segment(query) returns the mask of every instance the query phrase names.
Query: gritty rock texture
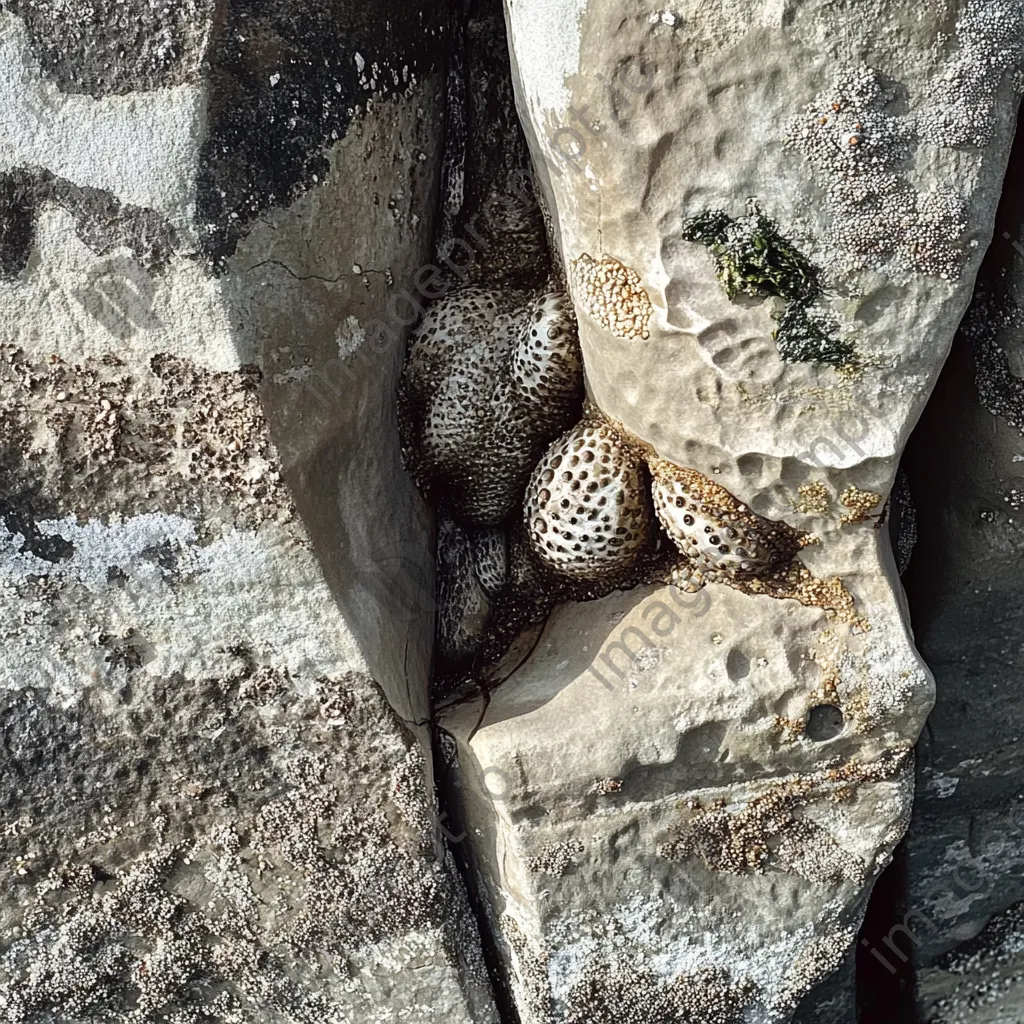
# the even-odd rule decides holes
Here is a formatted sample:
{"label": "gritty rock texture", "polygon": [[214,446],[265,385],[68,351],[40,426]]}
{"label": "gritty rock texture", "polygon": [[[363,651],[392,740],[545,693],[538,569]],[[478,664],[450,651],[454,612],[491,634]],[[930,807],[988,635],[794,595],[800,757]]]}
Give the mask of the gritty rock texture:
{"label": "gritty rock texture", "polygon": [[[345,673],[306,684],[299,675],[257,663],[255,652],[241,643],[222,650],[222,675],[197,678],[147,673],[143,636],[105,638],[106,681],[120,691],[106,698],[101,685],[86,688],[84,699],[65,709],[50,707],[44,694],[12,693],[4,698],[5,806],[10,812],[5,844],[14,880],[3,909],[4,952],[0,957],[0,1019],[15,1024],[73,1020],[338,1021],[417,1012],[418,995],[396,993],[381,1005],[380,987],[403,961],[435,977],[435,1009],[469,1020],[458,984],[439,985],[447,969],[444,950],[474,942],[459,888],[434,849],[436,820],[424,783],[423,753],[370,678]],[[477,986],[485,981],[479,962],[473,966]]]}
{"label": "gritty rock texture", "polygon": [[913,646],[884,514],[903,447],[943,364],[988,242],[1012,136],[1024,8],[1017,0],[858,4],[686,2],[673,8],[566,0],[508,0],[506,6],[517,101],[540,180],[547,222],[576,306],[589,400],[663,471],[659,522],[711,572],[675,581],[697,592],[655,584],[559,606],[509,653],[492,678],[499,686],[444,710],[450,798],[469,837],[459,850],[484,909],[504,980],[522,1022],[645,1020],[643,1006],[673,1020],[752,1021],[850,1017],[823,989],[812,1007],[804,997],[849,961],[867,899],[910,819],[914,745],[934,697],[931,677]]}
{"label": "gritty rock texture", "polygon": [[393,300],[430,256],[440,176],[445,74],[430,43],[446,31],[445,10],[345,2],[325,13],[317,4],[61,4],[7,3],[0,12],[0,117],[5,137],[0,192],[0,844],[0,1019],[11,1024],[496,1021],[478,936],[435,804],[427,722],[433,617],[430,518],[401,469],[395,400],[407,319]]}
{"label": "gritty rock texture", "polygon": [[195,0],[161,5],[120,0],[101,0],[89,3],[63,0],[10,0],[2,6],[23,20],[39,68],[65,93],[85,93],[97,98],[199,81],[200,70],[215,5],[207,0]]}
{"label": "gritty rock texture", "polygon": [[919,1004],[923,1021],[984,1024],[1021,1019],[1019,902],[1024,898],[1024,818],[1020,801],[1024,772],[1020,751],[1019,677],[1021,601],[1019,568],[1022,548],[1020,510],[1024,481],[1022,353],[1024,349],[1024,259],[1018,249],[1024,224],[1024,207],[1012,183],[1019,179],[1024,155],[1018,135],[996,228],[996,238],[982,269],[975,298],[954,345],[952,357],[908,451],[908,476],[919,507],[919,541],[906,578],[918,641],[937,677],[938,699],[920,748],[918,794],[907,844],[907,911],[894,916],[891,940],[898,952],[881,943],[878,951],[893,963],[912,953],[916,961]]}
{"label": "gritty rock texture", "polygon": [[857,1024],[857,994],[855,956],[851,954],[842,966],[825,981],[807,994],[798,1006],[793,1018],[793,1024]]}
{"label": "gritty rock texture", "polygon": [[919,989],[927,998],[921,1009],[928,1024],[1011,1024],[1020,1020],[1024,1009],[1021,986],[1024,969],[1021,956],[1022,908],[1019,902],[993,917],[979,934],[919,971]]}

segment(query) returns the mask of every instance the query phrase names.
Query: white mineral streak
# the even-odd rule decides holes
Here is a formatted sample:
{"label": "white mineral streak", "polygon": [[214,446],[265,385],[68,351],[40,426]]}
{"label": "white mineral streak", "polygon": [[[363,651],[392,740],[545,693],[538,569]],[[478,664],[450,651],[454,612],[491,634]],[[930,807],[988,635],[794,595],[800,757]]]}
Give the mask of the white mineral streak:
{"label": "white mineral streak", "polygon": [[[178,515],[146,513],[118,521],[41,520],[36,524],[42,537],[63,539],[73,550],[61,561],[48,561],[25,550],[25,538],[0,526],[0,587],[16,587],[32,579],[45,580],[76,600],[76,621],[95,624],[97,631],[121,637],[129,628],[144,636],[149,653],[144,671],[154,676],[176,671],[201,672],[207,657],[204,629],[215,629],[273,655],[275,662],[300,676],[339,671],[360,660],[353,638],[339,634],[337,622],[308,623],[303,609],[306,599],[331,600],[311,554],[288,543],[287,532],[273,529],[260,532],[229,531],[211,543],[197,545],[194,523]],[[65,702],[76,699],[83,683],[94,679],[103,668],[105,652],[96,648],[95,637],[78,629],[56,638],[44,621],[4,632],[3,686],[23,686],[30,682],[51,687]],[[24,604],[33,621],[45,609],[45,599]],[[181,579],[189,580],[189,600],[183,603],[177,590]],[[173,562],[173,572],[160,566],[157,555]],[[264,594],[257,604],[250,598],[255,587]],[[122,581],[117,588],[110,588],[111,573]]]}
{"label": "white mineral streak", "polygon": [[[73,214],[55,206],[42,209],[36,225],[36,259],[34,272],[18,282],[18,287],[0,290],[0,319],[9,324],[30,324],[40,348],[69,361],[111,353],[144,366],[160,352],[174,351],[211,370],[236,370],[252,353],[241,350],[224,297],[224,284],[208,275],[194,259],[175,260],[158,276],[151,277],[124,247],[99,257],[77,237]],[[130,334],[131,346],[124,344]]]}

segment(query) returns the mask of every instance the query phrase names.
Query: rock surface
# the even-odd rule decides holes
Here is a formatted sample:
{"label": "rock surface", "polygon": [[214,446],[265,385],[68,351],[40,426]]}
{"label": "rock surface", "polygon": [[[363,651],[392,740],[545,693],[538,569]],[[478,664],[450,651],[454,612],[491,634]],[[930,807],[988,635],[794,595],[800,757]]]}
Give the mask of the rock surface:
{"label": "rock surface", "polygon": [[1024,897],[1024,810],[1020,802],[1024,776],[1020,747],[1021,562],[1022,544],[1020,508],[1024,494],[1024,392],[1021,357],[1024,347],[1024,259],[1020,251],[1024,211],[1018,188],[1024,155],[1019,135],[1007,178],[1008,186],[974,299],[943,377],[907,453],[912,485],[922,507],[920,540],[907,580],[918,641],[938,681],[938,699],[920,748],[918,796],[907,844],[907,909],[893,918],[889,944],[879,942],[879,952],[894,964],[912,953],[916,964],[922,1020],[987,1024],[1020,1019],[1024,1010],[1020,982],[1020,905]]}
{"label": "rock surface", "polygon": [[914,746],[935,697],[899,581],[914,520],[896,467],[948,353],[990,238],[1014,126],[1024,52],[1024,0],[687,0],[671,9],[612,0],[506,0],[412,8],[398,0],[9,0],[0,12],[0,1024],[853,1024],[855,956],[914,961],[921,1017],[937,1024],[1020,1019],[1024,817],[1017,797],[1024,253],[1021,200],[1010,197],[938,398],[907,461],[923,535],[909,577],[920,644],[941,682],[932,728],[918,749],[915,824],[900,865],[910,878],[892,932],[860,949],[864,908],[912,815]]}
{"label": "rock surface", "polygon": [[442,157],[445,11],[371,3],[77,4],[25,0],[0,12],[0,119],[5,139],[0,187],[0,407],[0,701],[2,894],[0,901],[0,1020],[14,1024],[55,1022],[496,1021],[477,934],[435,810],[427,728],[433,589],[428,515],[401,469],[393,398],[409,317],[400,297],[431,250]]}
{"label": "rock surface", "polygon": [[441,717],[471,883],[482,899],[509,989],[521,1021],[647,1021],[653,1007],[714,1022],[787,1020],[808,991],[847,961],[872,884],[906,829],[911,807],[913,746],[932,702],[932,680],[911,642],[893,551],[879,522],[902,450],[943,364],[989,238],[1013,129],[1024,4],[968,0],[906,7],[880,0],[854,11],[828,3],[685,3],[672,8],[559,0],[507,0],[506,9],[517,97],[556,243],[577,308],[589,399],[666,462],[702,473],[758,514],[815,535],[797,557],[810,575],[789,599],[719,580],[694,595],[652,586],[556,608],[543,628],[508,654],[497,690],[447,708]]}

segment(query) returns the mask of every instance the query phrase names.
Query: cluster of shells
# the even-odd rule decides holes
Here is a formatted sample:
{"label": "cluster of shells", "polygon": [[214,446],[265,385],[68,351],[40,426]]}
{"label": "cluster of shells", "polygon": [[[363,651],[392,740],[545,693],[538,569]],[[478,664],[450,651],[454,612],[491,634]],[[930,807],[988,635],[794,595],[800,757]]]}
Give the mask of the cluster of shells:
{"label": "cluster of shells", "polygon": [[593,410],[579,423],[552,444],[533,472],[524,500],[524,517],[533,552],[555,572],[574,579],[593,580],[624,575],[633,568],[655,541],[659,524],[677,549],[679,566],[690,590],[712,580],[742,580],[770,574],[792,558],[799,546],[792,528],[761,517],[725,489],[694,469],[677,466],[648,452]]}
{"label": "cluster of shells", "polygon": [[[766,578],[791,561],[799,545],[790,527],[766,520],[699,471],[666,461],[593,408],[584,408],[582,359],[572,302],[564,292],[517,296],[468,287],[452,293],[431,308],[416,329],[399,390],[399,422],[406,465],[439,514],[438,575],[438,641],[442,656],[464,664],[495,629],[495,615],[505,611],[507,632],[514,632],[523,607],[536,609],[557,600],[589,598],[617,587],[667,579],[691,591],[712,580],[736,584]],[[634,273],[612,260],[595,261],[584,255],[573,264],[574,289],[587,311],[625,336],[645,338],[650,307]]]}
{"label": "cluster of shells", "polygon": [[653,307],[637,273],[614,258],[607,257],[597,260],[585,253],[572,262],[571,277],[575,299],[591,317],[614,336],[626,339],[649,339],[649,325],[653,312]]}

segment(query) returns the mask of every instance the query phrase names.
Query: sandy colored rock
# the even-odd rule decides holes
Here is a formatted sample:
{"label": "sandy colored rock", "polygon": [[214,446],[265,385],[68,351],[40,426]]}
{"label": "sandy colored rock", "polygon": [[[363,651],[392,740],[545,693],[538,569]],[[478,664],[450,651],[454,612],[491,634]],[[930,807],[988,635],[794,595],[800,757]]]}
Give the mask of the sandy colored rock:
{"label": "sandy colored rock", "polygon": [[[756,514],[815,535],[799,552],[804,592],[823,595],[816,608],[721,578],[692,596],[667,588],[643,588],[557,609],[501,666],[497,690],[444,712],[467,856],[522,1021],[645,1021],[643,1006],[664,1005],[681,1014],[695,997],[711,1021],[787,1021],[808,992],[848,961],[871,887],[908,825],[912,797],[912,749],[933,700],[933,681],[911,641],[893,553],[880,520],[901,452],[943,364],[989,239],[1013,129],[1024,4],[930,3],[913,12],[881,0],[856,11],[826,3],[683,4],[672,10],[560,0],[511,0],[506,6],[518,102],[566,276],[582,265],[589,275],[574,284],[589,399],[666,462],[704,475]],[[642,291],[653,311],[638,333],[630,304]],[[593,290],[591,267],[625,267]],[[529,870],[554,858],[562,873]]]}

